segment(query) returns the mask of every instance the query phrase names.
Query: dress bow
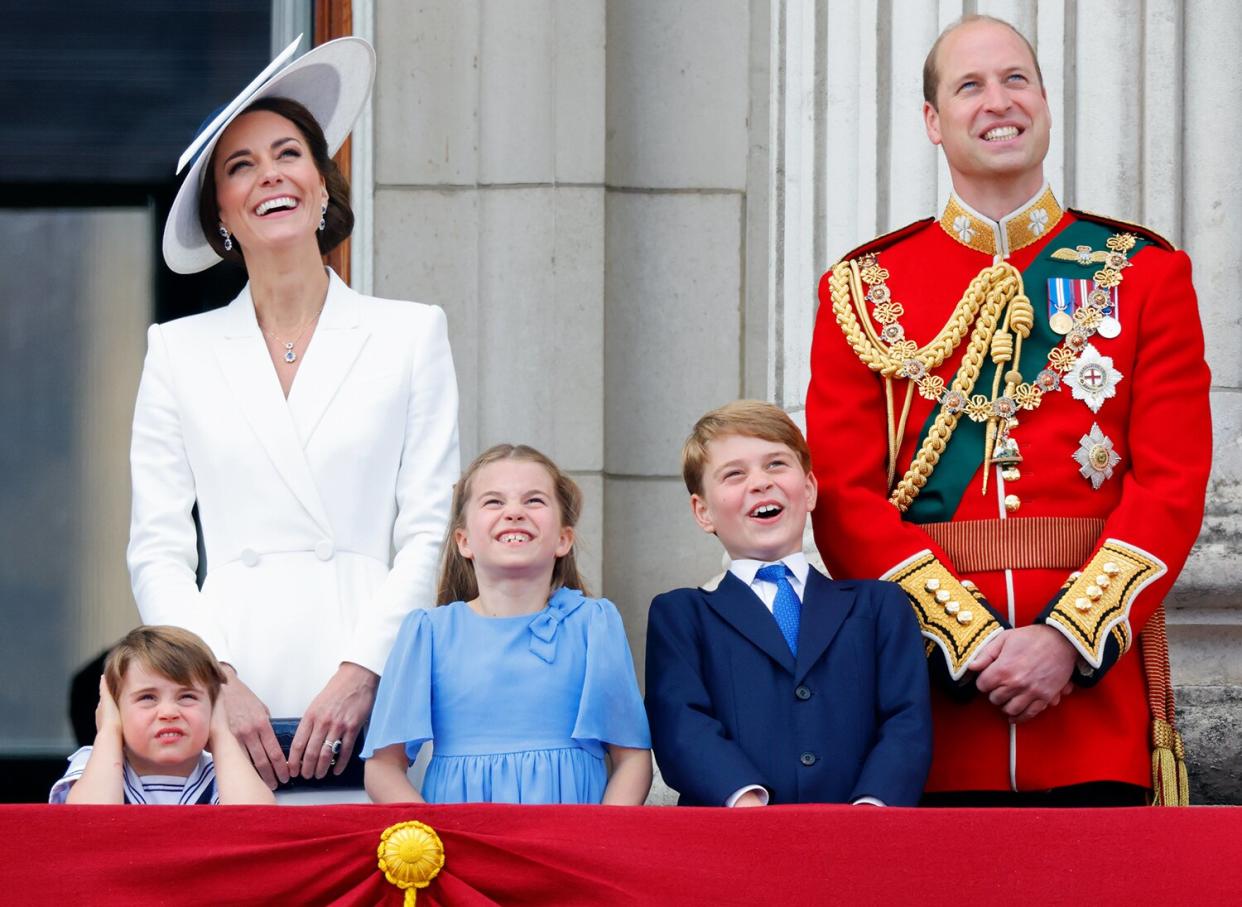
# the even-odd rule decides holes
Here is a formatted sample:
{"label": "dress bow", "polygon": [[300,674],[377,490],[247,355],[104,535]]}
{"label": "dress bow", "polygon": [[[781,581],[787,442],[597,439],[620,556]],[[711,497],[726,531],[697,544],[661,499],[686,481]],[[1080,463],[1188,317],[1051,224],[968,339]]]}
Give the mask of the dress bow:
{"label": "dress bow", "polygon": [[565,619],[582,605],[585,599],[582,592],[561,587],[554,593],[547,606],[534,617],[528,626],[531,636],[529,643],[530,651],[549,664],[555,661],[557,629]]}

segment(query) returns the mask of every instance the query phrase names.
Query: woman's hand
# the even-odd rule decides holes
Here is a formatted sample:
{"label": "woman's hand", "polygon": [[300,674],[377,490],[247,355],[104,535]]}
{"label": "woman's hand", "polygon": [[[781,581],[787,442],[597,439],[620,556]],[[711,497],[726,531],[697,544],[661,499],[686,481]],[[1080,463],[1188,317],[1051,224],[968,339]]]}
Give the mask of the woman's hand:
{"label": "woman's hand", "polygon": [[[377,674],[352,662],[342,662],[337,671],[312,702],[301,719],[289,753],[289,767],[294,774],[306,778],[323,778],[334,764],[337,775],[343,771],[354,749],[359,731],[370,715],[379,681]],[[339,748],[333,746],[339,740]]]}
{"label": "woman's hand", "polygon": [[222,664],[227,681],[221,688],[215,711],[223,704],[228,728],[248,754],[257,772],[269,789],[275,790],[278,783],[288,782],[289,768],[272,728],[268,709],[239,678],[231,665]]}

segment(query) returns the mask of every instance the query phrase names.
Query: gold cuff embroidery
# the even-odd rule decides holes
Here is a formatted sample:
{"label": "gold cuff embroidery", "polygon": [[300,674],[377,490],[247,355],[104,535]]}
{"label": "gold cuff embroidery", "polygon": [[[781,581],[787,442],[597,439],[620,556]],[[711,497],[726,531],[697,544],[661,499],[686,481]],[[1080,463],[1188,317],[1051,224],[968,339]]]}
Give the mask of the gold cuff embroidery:
{"label": "gold cuff embroidery", "polygon": [[1124,654],[1132,642],[1132,630],[1128,620],[1132,602],[1139,592],[1166,572],[1166,565],[1153,554],[1115,539],[1107,539],[1081,573],[1075,577],[1047,616],[1047,623],[1061,631],[1075,647],[1086,662],[1094,668],[1101,668],[1106,643],[1111,632]]}
{"label": "gold cuff embroidery", "polygon": [[940,648],[944,654],[950,676],[956,682],[966,673],[970,661],[987,642],[1004,629],[986,607],[975,589],[962,583],[927,549],[891,569],[882,579],[898,583],[908,595],[918,619],[923,636]]}

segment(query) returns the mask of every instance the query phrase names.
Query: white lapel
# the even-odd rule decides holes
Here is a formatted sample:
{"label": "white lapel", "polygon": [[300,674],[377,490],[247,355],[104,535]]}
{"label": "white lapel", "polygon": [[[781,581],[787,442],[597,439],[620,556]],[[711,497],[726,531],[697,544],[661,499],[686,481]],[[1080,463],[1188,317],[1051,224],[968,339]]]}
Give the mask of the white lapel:
{"label": "white lapel", "polygon": [[292,386],[287,406],[304,450],[307,446],[326,409],[340,388],[369,336],[369,331],[361,325],[358,295],[329,269],[329,287],[323,310]]}
{"label": "white lapel", "polygon": [[331,527],[268,351],[257,322],[248,284],[227,309],[224,331],[215,342],[215,352],[228,385],[239,408],[282,478],[310,516],[325,533],[331,534]]}

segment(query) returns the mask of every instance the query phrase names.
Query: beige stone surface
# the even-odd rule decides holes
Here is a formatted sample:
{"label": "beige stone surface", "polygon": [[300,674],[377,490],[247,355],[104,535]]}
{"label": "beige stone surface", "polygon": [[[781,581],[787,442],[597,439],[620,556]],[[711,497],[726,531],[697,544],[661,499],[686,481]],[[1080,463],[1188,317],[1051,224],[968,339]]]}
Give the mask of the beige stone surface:
{"label": "beige stone surface", "polygon": [[[478,170],[478,124],[480,3],[476,0],[427,0],[417,3],[377,3],[375,13],[375,38],[378,66],[374,85],[375,137],[375,178],[378,185],[462,185],[475,182]],[[378,240],[384,235],[383,225],[376,221],[377,261],[383,260]]]}
{"label": "beige stone surface", "polygon": [[479,119],[480,157],[479,181],[489,184],[572,182],[600,183],[603,177],[604,85],[605,43],[603,3],[599,0],[523,0],[487,5],[481,22]]}
{"label": "beige stone surface", "polygon": [[741,195],[731,194],[656,194],[609,192],[606,200],[605,357],[607,443],[605,457],[609,473],[636,475],[677,475],[680,471],[680,447],[694,422],[704,411],[738,397],[740,387]]}
{"label": "beige stone surface", "polygon": [[610,186],[657,188],[744,188],[746,179],[748,88],[749,12],[746,0],[629,0],[607,6],[607,181]]}
{"label": "beige stone surface", "polygon": [[523,0],[486,5],[480,24],[479,79],[479,181],[486,183],[551,182],[554,178],[555,150],[555,91],[557,63],[554,9],[557,5],[549,0]]}
{"label": "beige stone surface", "polygon": [[[576,531],[575,554],[579,569],[592,594],[598,596],[602,594],[603,558],[604,479],[599,473],[572,473],[573,477],[582,491],[584,502],[582,514]],[[553,454],[554,460],[559,459]]]}
{"label": "beige stone surface", "polygon": [[[1222,388],[1212,392],[1213,435],[1213,461],[1202,530],[1171,596],[1171,603],[1178,609],[1215,609],[1236,607],[1238,591],[1242,586],[1242,560],[1237,556],[1242,547],[1242,392]],[[1170,620],[1176,620],[1176,614],[1171,611]]]}
{"label": "beige stone surface", "polygon": [[375,195],[375,295],[439,305],[445,309],[462,404],[458,415],[463,458],[468,458],[478,451],[477,409],[472,404],[478,384],[478,365],[481,353],[478,317],[479,277],[478,245],[479,219],[478,192],[471,190],[379,189]]}
{"label": "beige stone surface", "polygon": [[599,188],[516,188],[480,190],[478,354],[477,385],[462,397],[478,410],[480,445],[519,440],[549,452],[566,470],[600,470],[603,465],[603,190]]}
{"label": "beige stone surface", "polygon": [[686,489],[679,478],[644,479],[605,477],[606,508],[604,522],[604,591],[622,613],[641,684],[645,653],[646,619],[651,600],[655,595],[675,588],[699,585],[722,571],[722,551],[717,540],[700,530],[690,513]]}
{"label": "beige stone surface", "polygon": [[1231,684],[1182,687],[1178,689],[1178,728],[1184,740],[1190,788],[1190,804],[1195,805],[1221,805],[1242,803],[1242,778],[1237,769],[1242,760],[1242,736],[1238,732],[1239,726],[1238,717],[1242,708],[1242,688],[1235,682]]}
{"label": "beige stone surface", "polygon": [[606,74],[606,17],[604,0],[557,0],[555,15],[557,67],[555,77],[556,179],[563,183],[602,183],[605,174]]}

